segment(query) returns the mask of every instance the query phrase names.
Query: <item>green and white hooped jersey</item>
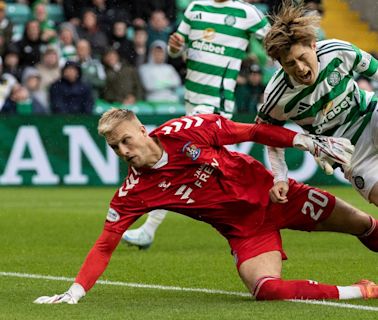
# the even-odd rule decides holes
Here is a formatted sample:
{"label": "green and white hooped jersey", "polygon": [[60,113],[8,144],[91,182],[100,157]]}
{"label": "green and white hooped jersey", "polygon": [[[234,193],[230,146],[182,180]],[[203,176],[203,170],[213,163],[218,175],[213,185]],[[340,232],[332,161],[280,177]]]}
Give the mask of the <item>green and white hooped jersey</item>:
{"label": "green and white hooped jersey", "polygon": [[193,106],[200,105],[206,105],[214,107],[223,112],[232,113],[234,108],[234,91],[237,76],[239,72],[251,34],[255,34],[256,38],[263,39],[270,27],[268,22],[261,12],[252,5],[238,0],[219,2],[208,1],[194,1],[190,3],[185,12],[184,17],[177,30],[185,39],[187,50],[187,74],[185,84],[185,101]]}
{"label": "green and white hooped jersey", "polygon": [[354,145],[369,122],[378,100],[372,92],[367,92],[359,89],[353,77],[353,71],[367,77],[378,80],[378,61],[369,54],[347,42],[332,39],[317,42],[317,54],[319,66],[319,72],[316,82],[310,86],[297,84],[281,69],[277,71],[268,84],[264,94],[264,103],[260,108],[258,116],[265,121],[275,124],[282,125],[289,119],[301,126],[305,131],[315,134],[320,134],[330,136],[342,136],[350,139]]}

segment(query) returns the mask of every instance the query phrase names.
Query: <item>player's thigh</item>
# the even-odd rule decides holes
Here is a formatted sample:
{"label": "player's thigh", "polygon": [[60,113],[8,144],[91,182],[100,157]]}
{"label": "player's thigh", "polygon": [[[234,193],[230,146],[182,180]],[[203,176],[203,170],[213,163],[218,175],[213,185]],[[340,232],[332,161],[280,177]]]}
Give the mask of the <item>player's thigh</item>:
{"label": "player's thigh", "polygon": [[372,119],[362,133],[355,146],[355,150],[353,154],[350,169],[345,171],[345,176],[352,184],[355,189],[368,201],[378,205],[378,200],[374,193],[376,194],[377,190],[375,186],[378,182],[378,108],[374,112]]}
{"label": "player's thigh", "polygon": [[351,171],[347,176],[355,189],[368,201],[378,205],[377,197],[378,171],[378,151],[371,145],[368,147],[366,147],[365,153],[369,153],[362,156],[362,154],[357,164],[353,164]]}
{"label": "player's thigh", "polygon": [[285,229],[285,228],[304,231],[313,231],[318,223],[327,219],[331,214],[335,206],[336,198],[331,194],[323,190],[290,180],[288,196],[288,202],[284,204],[271,204],[268,211],[269,219],[275,221],[278,229]]}
{"label": "player's thigh", "polygon": [[369,216],[365,213],[342,200],[336,197],[336,202],[333,210],[328,218],[316,224],[315,231],[330,231],[353,234],[354,235],[359,235],[363,233],[370,227],[371,223]]}
{"label": "player's thigh", "polygon": [[266,252],[245,261],[241,264],[238,270],[241,278],[251,293],[253,294],[254,289],[256,286],[258,280],[264,277],[281,277],[282,263],[282,256],[280,251],[269,251],[271,252]]}

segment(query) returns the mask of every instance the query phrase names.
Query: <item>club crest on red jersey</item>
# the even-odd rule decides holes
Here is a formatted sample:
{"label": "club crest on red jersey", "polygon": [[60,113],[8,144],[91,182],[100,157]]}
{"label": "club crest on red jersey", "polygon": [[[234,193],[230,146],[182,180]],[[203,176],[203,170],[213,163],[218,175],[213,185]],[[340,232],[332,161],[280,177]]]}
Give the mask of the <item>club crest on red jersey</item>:
{"label": "club crest on red jersey", "polygon": [[194,144],[190,141],[183,146],[182,151],[185,155],[193,160],[193,161],[198,159],[201,153],[201,149],[199,148]]}

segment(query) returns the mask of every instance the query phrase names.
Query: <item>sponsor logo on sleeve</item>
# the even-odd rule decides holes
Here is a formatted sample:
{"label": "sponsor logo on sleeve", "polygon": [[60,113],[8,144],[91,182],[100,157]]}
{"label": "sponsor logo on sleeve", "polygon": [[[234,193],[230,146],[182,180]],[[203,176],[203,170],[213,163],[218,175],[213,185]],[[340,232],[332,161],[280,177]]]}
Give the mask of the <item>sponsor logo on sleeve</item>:
{"label": "sponsor logo on sleeve", "polygon": [[109,208],[106,220],[110,222],[116,222],[120,220],[120,216],[119,213],[115,210],[111,208]]}

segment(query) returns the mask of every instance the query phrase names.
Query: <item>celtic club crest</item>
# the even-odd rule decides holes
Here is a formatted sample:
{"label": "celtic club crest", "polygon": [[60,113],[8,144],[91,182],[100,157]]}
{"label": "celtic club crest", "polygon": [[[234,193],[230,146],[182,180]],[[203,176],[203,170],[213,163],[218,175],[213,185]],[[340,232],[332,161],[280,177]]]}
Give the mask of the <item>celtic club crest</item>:
{"label": "celtic club crest", "polygon": [[236,22],[236,18],[234,16],[228,15],[226,16],[224,21],[227,26],[233,26]]}
{"label": "celtic club crest", "polygon": [[327,77],[327,81],[329,85],[334,86],[338,85],[341,80],[341,76],[339,72],[338,71],[334,71]]}

